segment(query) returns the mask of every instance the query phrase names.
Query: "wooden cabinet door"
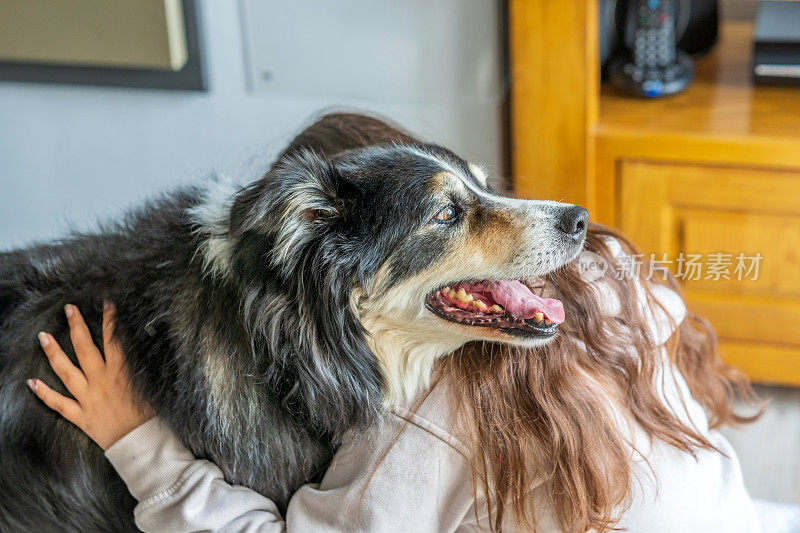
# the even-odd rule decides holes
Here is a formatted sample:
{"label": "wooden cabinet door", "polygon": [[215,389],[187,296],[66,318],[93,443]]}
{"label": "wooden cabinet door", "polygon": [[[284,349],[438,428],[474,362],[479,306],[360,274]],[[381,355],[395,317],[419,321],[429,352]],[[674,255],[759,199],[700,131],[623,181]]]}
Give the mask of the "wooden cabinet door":
{"label": "wooden cabinet door", "polygon": [[[675,273],[683,263],[684,276],[681,283],[691,309],[710,320],[719,334],[723,357],[759,381],[800,385],[800,171],[672,164],[644,161],[622,161],[619,168],[617,226],[643,250],[642,263],[649,263],[650,259],[672,261],[669,265]],[[687,273],[687,259],[702,264],[698,278],[696,268]]]}

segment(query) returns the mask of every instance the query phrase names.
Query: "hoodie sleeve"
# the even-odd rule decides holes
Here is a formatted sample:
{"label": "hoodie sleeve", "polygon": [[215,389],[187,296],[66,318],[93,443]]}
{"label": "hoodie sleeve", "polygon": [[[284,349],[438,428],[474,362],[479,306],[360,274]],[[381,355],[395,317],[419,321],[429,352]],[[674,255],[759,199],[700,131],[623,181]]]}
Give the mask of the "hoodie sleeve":
{"label": "hoodie sleeve", "polygon": [[375,428],[348,437],[335,455],[321,483],[302,486],[292,497],[284,518],[271,500],[248,488],[227,483],[214,463],[194,458],[162,420],[155,418],[134,430],[108,449],[105,454],[139,502],[134,511],[136,525],[145,532],[177,532],[212,531],[262,533],[290,531],[313,532],[406,531],[452,531],[474,513],[471,471],[458,441],[440,426],[414,413],[393,412]]}
{"label": "hoodie sleeve", "polygon": [[247,488],[228,484],[217,466],[208,461],[195,459],[160,418],[153,418],[126,435],[106,451],[106,456],[127,485],[130,492],[139,502],[134,511],[135,524],[144,531],[164,532],[216,531],[274,533],[285,531],[285,525],[274,503],[267,498]]}

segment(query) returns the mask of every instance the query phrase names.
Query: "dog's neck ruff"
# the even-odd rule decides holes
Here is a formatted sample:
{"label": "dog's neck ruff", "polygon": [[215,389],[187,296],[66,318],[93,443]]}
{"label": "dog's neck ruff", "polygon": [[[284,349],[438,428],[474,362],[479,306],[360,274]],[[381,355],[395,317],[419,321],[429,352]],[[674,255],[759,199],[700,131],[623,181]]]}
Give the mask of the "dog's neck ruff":
{"label": "dog's neck ruff", "polygon": [[203,237],[198,251],[202,256],[203,267],[205,271],[214,276],[224,276],[230,273],[231,262],[235,241],[229,236],[229,224],[231,207],[236,193],[240,190],[241,186],[224,178],[219,178],[209,183],[203,194],[202,200],[188,211],[190,219],[198,228],[194,231]]}

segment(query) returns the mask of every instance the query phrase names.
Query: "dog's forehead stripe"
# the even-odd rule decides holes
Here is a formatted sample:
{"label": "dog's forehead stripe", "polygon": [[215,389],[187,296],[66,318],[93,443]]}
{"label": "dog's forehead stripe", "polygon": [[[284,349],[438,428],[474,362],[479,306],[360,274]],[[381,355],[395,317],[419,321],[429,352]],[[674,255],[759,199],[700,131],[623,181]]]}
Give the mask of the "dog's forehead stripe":
{"label": "dog's forehead stripe", "polygon": [[483,189],[483,184],[473,174],[474,171],[469,167],[475,165],[469,164],[463,169],[453,164],[445,159],[416,146],[407,146],[406,149],[415,156],[423,158],[432,162],[441,168],[445,172],[455,177],[465,189],[477,196],[496,201],[504,199]]}
{"label": "dog's forehead stripe", "polygon": [[460,173],[458,169],[448,161],[445,160],[417,146],[406,146],[405,149],[409,151],[413,155],[427,160],[433,163],[448,172],[457,175]]}

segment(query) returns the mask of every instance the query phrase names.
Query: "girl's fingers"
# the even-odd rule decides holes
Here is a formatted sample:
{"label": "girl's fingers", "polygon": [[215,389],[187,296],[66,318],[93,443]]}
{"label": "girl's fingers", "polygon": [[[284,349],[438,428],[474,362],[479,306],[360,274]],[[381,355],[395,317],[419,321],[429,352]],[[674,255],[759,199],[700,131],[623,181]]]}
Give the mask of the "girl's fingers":
{"label": "girl's fingers", "polygon": [[44,332],[39,332],[39,341],[44,351],[47,356],[51,367],[73,396],[79,397],[88,384],[85,376],[69,359],[52,336]]}
{"label": "girl's fingers", "polygon": [[48,407],[52,409],[77,426],[81,427],[82,419],[82,410],[80,406],[76,401],[66,397],[53,390],[39,379],[30,379],[27,383],[36,396],[42,400]]}
{"label": "girl's fingers", "polygon": [[65,311],[70,329],[70,337],[79,363],[83,371],[88,378],[95,376],[102,368],[104,363],[101,353],[94,343],[92,339],[90,331],[77,307],[71,304],[66,304]]}
{"label": "girl's fingers", "polygon": [[124,360],[123,355],[122,348],[118,340],[114,335],[114,331],[116,315],[116,309],[113,303],[105,301],[103,315],[103,335],[104,351],[106,363],[109,367],[119,368]]}

